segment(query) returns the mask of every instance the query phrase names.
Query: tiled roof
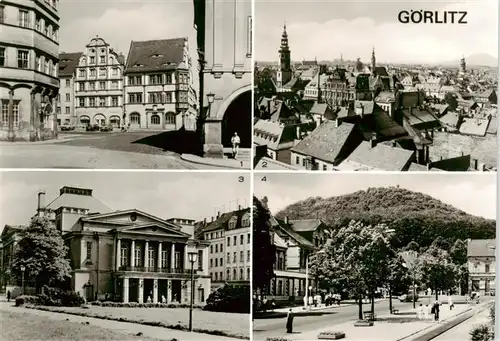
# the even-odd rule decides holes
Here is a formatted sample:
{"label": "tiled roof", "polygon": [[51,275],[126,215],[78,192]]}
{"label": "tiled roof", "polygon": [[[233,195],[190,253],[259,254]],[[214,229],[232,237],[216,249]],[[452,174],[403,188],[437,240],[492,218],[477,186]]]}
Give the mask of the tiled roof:
{"label": "tiled roof", "polygon": [[379,95],[375,98],[375,102],[387,103],[394,102],[395,100],[395,96],[393,92],[383,91],[378,94]]}
{"label": "tiled roof", "polygon": [[82,209],[88,209],[90,213],[99,213],[103,214],[112,212],[112,210],[107,206],[99,200],[92,196],[63,193],[46,206],[45,209],[56,210],[61,207],[77,208]]}
{"label": "tiled roof", "polygon": [[498,124],[497,117],[492,117],[488,126],[487,133],[493,134],[497,134],[498,126]]}
{"label": "tiled roof", "polygon": [[392,171],[403,171],[406,166],[408,166],[415,153],[414,151],[406,150],[401,148],[388,146],[383,144],[378,144],[372,148],[371,146],[371,142],[363,141],[346,160],[339,165],[338,169],[343,170],[359,170],[364,169]]}
{"label": "tiled roof", "polygon": [[276,218],[276,220],[279,224],[280,229],[285,232],[292,238],[301,246],[305,246],[310,248],[314,248],[314,245],[308,240],[295,231],[294,230],[290,224],[286,224],[283,220],[279,219]]}
{"label": "tiled roof", "polygon": [[455,129],[458,129],[459,124],[460,120],[460,116],[458,113],[454,112],[449,112],[443,116],[439,119],[441,122],[443,124],[447,126],[451,127]]}
{"label": "tiled roof", "polygon": [[250,208],[245,208],[239,210],[223,213],[220,217],[209,223],[200,231],[196,231],[196,236],[206,232],[214,231],[219,229],[223,229],[227,230],[229,226],[228,225],[229,220],[235,216],[237,217],[237,221],[236,226],[241,228],[242,224],[242,219],[244,215],[250,212]]}
{"label": "tiled roof", "polygon": [[156,40],[144,41],[132,41],[131,43],[126,65],[125,72],[137,72],[160,71],[175,70],[184,62],[184,48],[188,38],[177,38],[175,39]]}
{"label": "tiled roof", "polygon": [[485,164],[486,167],[490,169],[497,169],[497,145],[496,136],[489,136],[480,142],[472,149],[471,154],[471,158],[476,159],[480,162]]}
{"label": "tiled roof", "polygon": [[449,106],[446,104],[433,104],[432,103],[431,108],[436,110],[440,116],[447,110]]}
{"label": "tiled roof", "polygon": [[319,219],[306,219],[302,220],[293,220],[289,221],[289,222],[295,232],[304,232],[315,231],[322,223],[323,222]]}
{"label": "tiled roof", "polygon": [[412,162],[408,170],[410,172],[419,172],[428,171],[427,166],[422,165]]}
{"label": "tiled roof", "polygon": [[310,113],[312,114],[325,115],[325,114],[328,109],[328,105],[325,103],[319,103],[315,102],[314,106],[311,108]]}
{"label": "tiled roof", "polygon": [[428,110],[424,108],[423,109],[416,107],[418,108],[411,108],[403,109],[404,116],[408,119],[409,124],[413,126],[417,126],[426,125],[426,127],[430,127],[429,125],[433,126],[431,127],[439,126],[439,120]]}
{"label": "tiled roof", "polygon": [[478,104],[474,101],[470,100],[458,100],[457,102],[458,106],[460,106],[466,108],[471,108]]}
{"label": "tiled roof", "polygon": [[460,133],[468,135],[485,136],[489,125],[489,120],[487,119],[473,118],[464,118],[462,124],[461,124],[459,129]]}
{"label": "tiled roof", "polygon": [[335,121],[327,121],[322,123],[319,127],[295,146],[292,148],[292,152],[295,152],[333,163],[346,143],[349,137],[355,129],[355,125],[350,123],[343,123],[337,126]]}
{"label": "tiled roof", "polygon": [[59,75],[60,77],[69,76],[73,76],[74,74],[80,58],[82,54],[82,52],[77,52],[75,53],[61,53],[59,56],[60,61],[59,62]]}
{"label": "tiled roof", "polygon": [[495,245],[496,239],[473,239],[469,241],[467,248],[467,257],[495,257],[495,253],[496,249],[495,250],[496,243]]}

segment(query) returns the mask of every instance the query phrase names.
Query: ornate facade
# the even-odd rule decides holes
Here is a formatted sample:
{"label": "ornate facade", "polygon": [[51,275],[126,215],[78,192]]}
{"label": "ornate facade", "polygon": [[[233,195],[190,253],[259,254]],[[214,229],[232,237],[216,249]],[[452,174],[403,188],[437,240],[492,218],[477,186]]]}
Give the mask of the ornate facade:
{"label": "ornate facade", "polygon": [[202,113],[201,118],[204,140],[204,152],[206,156],[223,157],[223,148],[231,146],[231,138],[236,131],[240,137],[241,143],[240,147],[250,148],[252,136],[252,73],[253,69],[252,60],[252,2],[248,0],[235,1],[217,0],[195,0],[195,23],[197,30],[197,40],[199,57],[200,81],[200,106]]}
{"label": "ornate facade", "polygon": [[33,141],[57,137],[57,122],[55,106],[55,102],[59,89],[58,71],[59,53],[59,29],[58,0],[37,1],[31,0],[20,0],[15,2],[0,2],[0,28],[2,32],[0,40],[0,87],[1,121],[0,138],[11,140],[28,140]]}
{"label": "ornate facade", "polygon": [[132,41],[127,59],[125,71],[125,107],[124,116],[126,125],[133,129],[177,130],[183,127],[189,130],[194,130],[197,114],[196,93],[193,89],[191,69],[191,60],[189,56],[189,47],[187,38],[144,41]]}
{"label": "ornate facade", "polygon": [[80,59],[76,69],[75,90],[75,98],[77,125],[84,127],[91,124],[96,124],[100,126],[104,126],[109,125],[117,128],[121,126],[123,114],[123,80],[124,56],[115,52],[102,38],[97,36],[91,39]]}

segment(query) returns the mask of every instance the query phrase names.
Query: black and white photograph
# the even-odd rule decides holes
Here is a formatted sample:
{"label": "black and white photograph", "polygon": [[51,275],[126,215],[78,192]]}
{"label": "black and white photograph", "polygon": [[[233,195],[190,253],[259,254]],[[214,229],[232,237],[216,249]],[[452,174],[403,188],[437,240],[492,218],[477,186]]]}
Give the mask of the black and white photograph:
{"label": "black and white photograph", "polygon": [[13,0],[0,3],[0,84],[1,118],[0,140],[3,168],[81,168],[104,169],[251,169],[252,89],[252,0],[225,1],[220,0],[132,1],[114,0]]}
{"label": "black and white photograph", "polygon": [[148,174],[129,172],[2,172],[1,208],[0,285],[2,298],[0,304],[3,340],[169,340],[234,340],[249,339],[250,321],[250,181],[248,174],[230,173],[169,173],[168,179],[161,173]]}
{"label": "black and white photograph", "polygon": [[255,68],[254,125],[255,169],[272,170],[349,171],[493,171],[497,170],[498,30],[498,1],[491,0],[477,1],[345,1],[255,0]]}
{"label": "black and white photograph", "polygon": [[253,268],[253,341],[291,340],[352,340],[361,341],[432,340],[436,341],[493,340],[496,264],[496,230],[497,198],[496,173],[413,173],[339,173],[268,173],[254,174],[253,225],[253,264],[260,264]]}

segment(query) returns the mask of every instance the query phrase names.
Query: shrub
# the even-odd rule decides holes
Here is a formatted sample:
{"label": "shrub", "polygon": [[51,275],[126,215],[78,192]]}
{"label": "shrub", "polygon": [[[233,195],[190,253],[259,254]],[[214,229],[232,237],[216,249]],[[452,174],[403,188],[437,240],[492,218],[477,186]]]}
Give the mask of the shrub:
{"label": "shrub", "polygon": [[209,311],[243,313],[250,313],[250,286],[239,286],[227,284],[211,293],[207,299],[204,309]]}
{"label": "shrub", "polygon": [[490,310],[489,315],[493,325],[495,324],[495,303],[493,303],[490,308]]}
{"label": "shrub", "polygon": [[471,335],[470,341],[492,341],[494,340],[492,331],[491,331],[489,326],[487,325],[481,325],[476,327],[470,332],[470,337]]}
{"label": "shrub", "polygon": [[16,307],[21,306],[22,306],[26,303],[25,298],[24,296],[20,296],[16,297],[15,301],[15,305]]}
{"label": "shrub", "polygon": [[52,288],[45,285],[42,289],[42,293],[38,296],[39,300],[39,304],[47,306],[63,306],[74,307],[79,306],[85,303],[85,299],[79,295],[81,294],[71,291],[67,291],[57,288]]}

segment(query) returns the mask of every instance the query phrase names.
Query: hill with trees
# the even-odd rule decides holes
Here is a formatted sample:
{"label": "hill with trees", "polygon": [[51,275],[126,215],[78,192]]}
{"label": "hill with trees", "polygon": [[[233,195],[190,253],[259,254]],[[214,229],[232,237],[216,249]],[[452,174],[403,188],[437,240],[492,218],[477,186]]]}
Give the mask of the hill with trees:
{"label": "hill with trees", "polygon": [[328,225],[335,229],[346,225],[352,220],[374,225],[382,223],[395,230],[397,247],[405,247],[411,242],[417,243],[421,247],[425,248],[431,245],[434,240],[439,237],[452,244],[458,239],[463,240],[468,238],[477,239],[495,238],[495,221],[471,215],[428,195],[397,187],[381,187],[379,188],[370,188],[345,195],[327,198],[313,197],[297,202],[280,211],[276,216],[283,219],[287,216],[289,220],[304,219],[321,219]]}

